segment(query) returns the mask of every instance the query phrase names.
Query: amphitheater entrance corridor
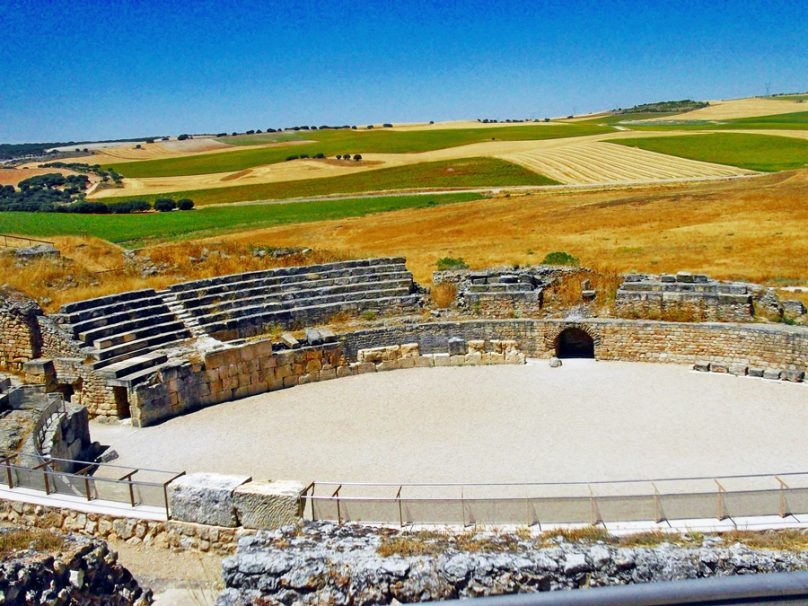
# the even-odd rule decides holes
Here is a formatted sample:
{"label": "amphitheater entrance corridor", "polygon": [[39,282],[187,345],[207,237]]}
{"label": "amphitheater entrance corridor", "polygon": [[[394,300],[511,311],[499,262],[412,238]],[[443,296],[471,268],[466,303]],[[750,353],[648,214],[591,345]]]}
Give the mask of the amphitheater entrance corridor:
{"label": "amphitheater entrance corridor", "polygon": [[577,328],[567,328],[561,332],[557,338],[555,348],[557,357],[562,359],[567,358],[594,358],[594,342],[592,337],[584,330]]}

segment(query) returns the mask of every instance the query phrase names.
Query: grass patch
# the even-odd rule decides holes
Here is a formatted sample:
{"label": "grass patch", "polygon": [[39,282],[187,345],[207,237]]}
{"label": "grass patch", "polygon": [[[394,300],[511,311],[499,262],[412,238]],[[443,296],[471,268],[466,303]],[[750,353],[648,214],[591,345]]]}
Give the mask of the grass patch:
{"label": "grass patch", "polygon": [[801,168],[808,165],[808,141],[794,138],[748,134],[730,133],[716,133],[714,134],[673,136],[669,137],[625,139],[618,141],[608,141],[612,143],[702,161],[735,166],[748,169],[769,172]]}
{"label": "grass patch", "polygon": [[[506,161],[490,158],[472,158],[459,160],[431,162],[366,171],[334,177],[206,189],[170,193],[173,198],[191,197],[197,206],[245,201],[321,196],[337,193],[346,194],[365,192],[408,189],[535,185],[550,185],[558,182]],[[154,195],[107,198],[103,201],[110,204],[133,199],[144,199],[152,201],[167,194],[152,194]]]}
{"label": "grass patch", "polygon": [[11,529],[11,530],[0,532],[0,557],[4,558],[23,551],[30,549],[41,552],[55,552],[61,549],[64,545],[64,541],[63,537],[46,530],[36,529],[31,530],[19,529]]}
{"label": "grass patch", "polygon": [[0,212],[0,232],[30,236],[43,236],[88,235],[131,247],[152,243],[210,236],[235,231],[296,223],[364,216],[369,214],[408,209],[428,208],[439,205],[482,199],[481,194],[456,194],[395,196],[331,201],[321,201],[281,204],[249,205],[201,209],[189,212],[152,213],[136,215],[84,215],[51,213]]}
{"label": "grass patch", "polygon": [[[808,129],[808,111],[792,113],[723,120],[697,120],[664,122],[657,124],[627,124],[633,130],[715,130],[740,129],[756,129],[803,130]],[[645,118],[649,120],[654,118]]]}
{"label": "grass patch", "polygon": [[[315,142],[290,146],[269,147],[208,154],[199,154],[167,159],[114,163],[115,170],[127,177],[161,177],[238,171],[256,166],[282,162],[291,154],[314,154],[323,153],[327,156],[345,153],[405,153],[422,152],[493,140],[538,140],[581,136],[609,132],[612,128],[591,124],[567,124],[551,123],[501,127],[412,131],[397,131],[378,129],[368,131],[334,130],[304,132],[299,136]],[[256,134],[256,144],[265,144],[268,140]],[[223,140],[229,144],[240,139],[235,138]]]}
{"label": "grass patch", "polygon": [[438,308],[447,308],[455,301],[457,294],[457,286],[452,283],[441,283],[432,287],[430,291],[433,303]]}

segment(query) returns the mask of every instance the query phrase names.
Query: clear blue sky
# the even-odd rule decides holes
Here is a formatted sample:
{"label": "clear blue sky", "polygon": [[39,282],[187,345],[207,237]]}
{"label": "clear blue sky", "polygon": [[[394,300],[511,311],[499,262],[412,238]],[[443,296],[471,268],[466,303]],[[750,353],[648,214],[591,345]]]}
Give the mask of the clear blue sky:
{"label": "clear blue sky", "polygon": [[772,92],[808,90],[808,1],[663,1],[629,2],[410,1],[392,2],[326,0],[285,2],[109,0],[0,0],[0,142],[80,140],[194,132],[228,131],[310,124],[554,116],[666,99],[735,97],[764,94],[768,82]]}

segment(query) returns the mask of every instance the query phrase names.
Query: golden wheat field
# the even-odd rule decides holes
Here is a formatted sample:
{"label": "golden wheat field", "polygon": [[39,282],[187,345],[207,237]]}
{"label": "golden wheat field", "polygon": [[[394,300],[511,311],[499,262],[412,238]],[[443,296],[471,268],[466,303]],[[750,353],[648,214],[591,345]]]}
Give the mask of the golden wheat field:
{"label": "golden wheat field", "polygon": [[717,101],[711,101],[710,106],[673,116],[662,118],[662,120],[723,120],[791,113],[806,111],[806,106],[793,100],[759,97],[751,97],[740,99]]}

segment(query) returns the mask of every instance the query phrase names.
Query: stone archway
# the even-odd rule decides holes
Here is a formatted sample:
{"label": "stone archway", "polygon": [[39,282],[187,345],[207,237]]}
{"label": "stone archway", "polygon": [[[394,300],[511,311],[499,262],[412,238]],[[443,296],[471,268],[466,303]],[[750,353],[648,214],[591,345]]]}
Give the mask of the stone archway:
{"label": "stone archway", "polygon": [[589,333],[580,328],[571,327],[563,330],[556,339],[555,344],[555,355],[560,358],[594,358],[594,339]]}

